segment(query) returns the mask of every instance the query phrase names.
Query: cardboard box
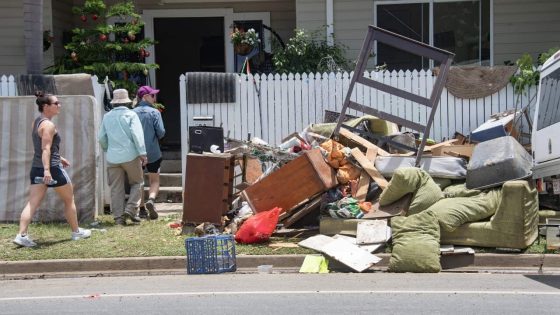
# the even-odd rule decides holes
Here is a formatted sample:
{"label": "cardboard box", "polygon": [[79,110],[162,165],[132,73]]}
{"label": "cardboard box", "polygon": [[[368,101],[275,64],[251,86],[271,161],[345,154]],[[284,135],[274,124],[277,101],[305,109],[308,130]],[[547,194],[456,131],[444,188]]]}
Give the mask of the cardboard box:
{"label": "cardboard box", "polygon": [[474,144],[468,144],[464,145],[451,145],[439,147],[432,149],[432,156],[443,156],[464,157],[471,158],[473,150],[475,146]]}

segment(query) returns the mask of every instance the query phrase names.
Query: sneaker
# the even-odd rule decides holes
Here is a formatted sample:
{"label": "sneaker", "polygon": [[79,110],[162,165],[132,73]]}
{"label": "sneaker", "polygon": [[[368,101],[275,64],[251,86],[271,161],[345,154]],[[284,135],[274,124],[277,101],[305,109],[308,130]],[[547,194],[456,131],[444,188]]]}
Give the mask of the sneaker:
{"label": "sneaker", "polygon": [[76,240],[88,238],[91,236],[91,230],[80,228],[79,227],[77,232],[72,232],[71,238],[72,240]]}
{"label": "sneaker", "polygon": [[142,219],[147,219],[148,217],[148,213],[145,207],[141,207],[139,211],[138,217],[140,217]]}
{"label": "sneaker", "polygon": [[114,221],[115,221],[115,225],[126,226],[126,222],[125,218],[121,217],[117,218],[115,218]]}
{"label": "sneaker", "polygon": [[127,217],[128,218],[134,223],[140,223],[141,221],[141,219],[137,216],[136,216],[131,213],[127,211],[124,211],[124,215],[125,221]]}
{"label": "sneaker", "polygon": [[158,217],[158,213],[157,213],[154,205],[154,201],[153,199],[149,199],[145,204],[145,206],[148,211],[150,220],[156,220]]}
{"label": "sneaker", "polygon": [[16,244],[23,247],[33,247],[37,245],[34,241],[30,239],[28,235],[26,235],[22,236],[21,234],[17,234],[14,240],[12,241]]}

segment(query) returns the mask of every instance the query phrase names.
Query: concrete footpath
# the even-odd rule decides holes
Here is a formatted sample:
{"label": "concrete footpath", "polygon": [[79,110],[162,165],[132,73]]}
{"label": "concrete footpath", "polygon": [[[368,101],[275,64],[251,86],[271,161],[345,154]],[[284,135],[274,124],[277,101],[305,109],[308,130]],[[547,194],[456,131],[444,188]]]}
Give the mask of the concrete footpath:
{"label": "concrete footpath", "polygon": [[[49,260],[23,261],[0,261],[0,279],[25,279],[71,277],[134,276],[172,274],[186,274],[186,258],[181,256],[171,257],[141,257],[119,258],[79,259]],[[554,254],[482,254],[471,255],[443,255],[441,261],[444,272],[481,272],[504,273],[545,274],[560,274],[560,255]],[[238,273],[256,273],[258,265],[273,265],[273,273],[299,272],[298,271],[306,255],[238,255],[236,261]],[[375,254],[383,259],[368,271],[385,272],[391,254]],[[351,271],[338,264],[331,264],[330,268],[334,271],[345,272]]]}

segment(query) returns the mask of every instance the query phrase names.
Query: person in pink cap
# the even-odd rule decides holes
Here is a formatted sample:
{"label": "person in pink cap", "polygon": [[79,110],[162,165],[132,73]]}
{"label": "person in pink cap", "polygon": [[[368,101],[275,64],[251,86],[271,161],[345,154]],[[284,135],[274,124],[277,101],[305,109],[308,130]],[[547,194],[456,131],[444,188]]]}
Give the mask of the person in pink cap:
{"label": "person in pink cap", "polygon": [[161,115],[159,111],[152,106],[156,101],[156,96],[160,91],[149,86],[141,86],[137,92],[137,98],[138,102],[134,110],[140,119],[144,133],[144,138],[146,147],[148,162],[145,168],[148,174],[149,182],[149,196],[147,202],[141,202],[139,216],[153,220],[159,218],[154,204],[158,194],[160,185],[159,173],[162,160],[162,156],[159,141],[165,134],[165,130]]}

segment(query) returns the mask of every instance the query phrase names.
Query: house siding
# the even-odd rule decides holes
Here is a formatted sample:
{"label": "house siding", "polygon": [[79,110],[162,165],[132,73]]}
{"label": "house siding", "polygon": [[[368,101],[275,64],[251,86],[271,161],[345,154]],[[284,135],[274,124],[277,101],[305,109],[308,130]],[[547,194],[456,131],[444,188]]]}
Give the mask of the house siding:
{"label": "house siding", "polygon": [[[229,2],[192,3],[168,4],[160,5],[160,0],[136,0],[135,5],[138,10],[179,9],[203,9],[226,8],[232,8],[235,13],[264,12],[270,12],[270,25],[279,35],[284,41],[291,37],[296,26],[296,19],[295,4],[294,0],[257,1],[242,2],[237,2],[233,1]],[[117,0],[110,0],[105,2],[109,5],[119,1]],[[83,1],[75,1],[75,3],[83,3]]]}
{"label": "house siding", "polygon": [[2,45],[0,45],[0,68],[2,73],[13,74],[25,72],[25,60],[24,51],[25,51],[24,40],[23,5],[21,1],[0,1],[0,38],[2,41]]}
{"label": "house siding", "polygon": [[[506,61],[514,61],[525,53],[529,53],[535,58],[541,53],[552,47],[560,46],[560,0],[494,0],[494,47],[494,65],[501,65]],[[334,0],[334,33],[336,41],[347,47],[347,57],[353,60],[357,58],[367,31],[367,26],[374,23],[374,0]],[[312,31],[319,29],[326,23],[325,18],[326,13],[325,0],[296,0],[297,15],[297,27]]]}
{"label": "house siding", "polygon": [[326,0],[296,0],[296,27],[308,31],[312,31],[319,30],[326,25]]}
{"label": "house siding", "polygon": [[507,61],[514,61],[520,57],[523,53],[529,53],[535,58],[542,52],[546,51],[551,48],[560,46],[560,1],[554,0],[535,0],[531,1],[523,0],[494,0],[494,65],[500,65]]}
{"label": "house siding", "polygon": [[[14,0],[10,1],[0,1],[0,40],[2,43],[0,46],[0,74],[22,74],[26,72],[25,50],[24,31],[24,18],[23,1],[19,0]],[[51,5],[51,0],[43,0],[44,5],[43,14],[43,30],[52,30]],[[44,66],[51,65],[53,58],[52,49],[44,53]]]}
{"label": "house siding", "polygon": [[[373,0],[333,0],[333,9],[334,21],[333,21],[335,41],[345,46],[348,59],[354,60],[357,59],[364,39],[367,33],[367,26],[373,24]],[[296,0],[297,22],[297,28],[301,28],[312,32],[313,31],[321,30],[326,24],[326,0]]]}
{"label": "house siding", "polygon": [[53,21],[52,21],[54,41],[52,47],[55,57],[63,55],[65,53],[63,40],[64,32],[70,32],[75,26],[76,21],[73,21],[72,8],[74,5],[72,0],[55,0],[52,4],[52,9]]}

